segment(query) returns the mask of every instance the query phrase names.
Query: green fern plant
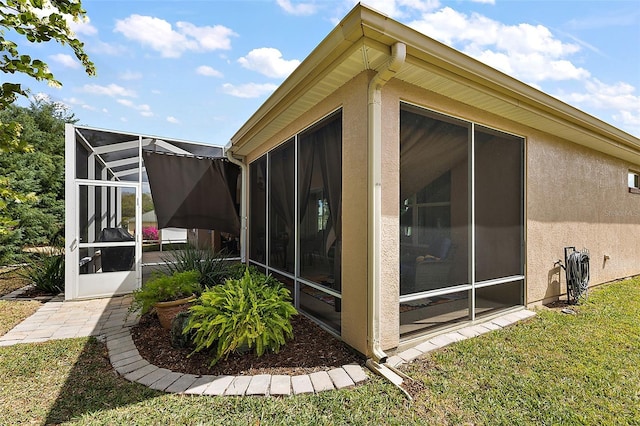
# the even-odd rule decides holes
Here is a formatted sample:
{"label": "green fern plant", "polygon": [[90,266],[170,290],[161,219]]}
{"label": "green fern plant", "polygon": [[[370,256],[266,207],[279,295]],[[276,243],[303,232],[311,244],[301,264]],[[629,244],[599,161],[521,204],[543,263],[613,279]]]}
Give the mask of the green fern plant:
{"label": "green fern plant", "polygon": [[183,298],[188,297],[194,294],[199,295],[202,290],[199,280],[200,276],[198,271],[188,271],[180,272],[169,275],[155,274],[152,279],[147,282],[139,289],[133,291],[133,300],[129,311],[135,311],[139,310],[141,315],[148,313],[153,307],[154,303],[177,300]]}
{"label": "green fern plant", "polygon": [[246,270],[241,279],[228,279],[224,284],[216,286],[203,292],[198,303],[190,308],[190,318],[182,333],[193,333],[195,346],[193,353],[212,348],[214,349],[211,365],[213,365],[233,352],[246,348],[250,350],[254,348],[257,355],[261,356],[267,351],[278,352],[288,339],[294,337],[290,318],[298,312],[291,303],[289,291],[278,282],[273,284],[269,276],[253,274]]}

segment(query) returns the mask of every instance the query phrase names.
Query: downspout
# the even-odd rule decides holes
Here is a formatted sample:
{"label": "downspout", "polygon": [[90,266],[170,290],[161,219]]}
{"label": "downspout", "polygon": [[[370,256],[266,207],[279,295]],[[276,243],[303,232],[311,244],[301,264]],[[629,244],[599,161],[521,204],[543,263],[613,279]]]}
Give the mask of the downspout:
{"label": "downspout", "polygon": [[368,185],[369,189],[368,204],[368,231],[369,235],[368,254],[369,259],[368,266],[368,334],[367,338],[368,352],[371,357],[367,362],[367,366],[378,373],[385,367],[381,365],[385,362],[387,357],[380,345],[380,324],[381,274],[381,223],[382,215],[381,211],[382,189],[382,120],[381,97],[382,88],[403,66],[406,56],[406,47],[404,43],[396,42],[392,47],[390,58],[385,68],[379,71],[370,82],[368,88],[368,166],[369,174]]}
{"label": "downspout", "polygon": [[241,263],[246,263],[246,249],[247,211],[246,203],[247,189],[247,165],[242,161],[235,158],[231,149],[231,141],[224,148],[224,152],[228,160],[232,163],[238,165],[241,169],[241,188],[240,211],[240,245]]}

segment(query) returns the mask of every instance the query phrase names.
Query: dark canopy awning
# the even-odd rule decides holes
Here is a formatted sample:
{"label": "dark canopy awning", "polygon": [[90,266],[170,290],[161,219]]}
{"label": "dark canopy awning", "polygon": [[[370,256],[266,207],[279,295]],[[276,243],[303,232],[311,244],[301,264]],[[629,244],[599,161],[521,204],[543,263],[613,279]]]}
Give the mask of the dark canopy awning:
{"label": "dark canopy awning", "polygon": [[145,151],[143,157],[157,216],[159,228],[173,227],[186,228],[211,229],[236,235],[240,232],[239,212],[237,206],[237,190],[239,167],[225,159],[199,158]]}

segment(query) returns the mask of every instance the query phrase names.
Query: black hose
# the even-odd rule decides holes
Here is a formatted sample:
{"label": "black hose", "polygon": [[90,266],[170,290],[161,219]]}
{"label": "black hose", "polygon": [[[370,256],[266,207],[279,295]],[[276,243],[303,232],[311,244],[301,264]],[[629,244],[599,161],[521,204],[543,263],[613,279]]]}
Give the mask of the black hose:
{"label": "black hose", "polygon": [[588,289],[588,285],[590,277],[589,268],[589,255],[588,251],[584,250],[582,251],[575,251],[570,254],[567,259],[567,274],[569,282],[568,291],[573,294],[568,294],[568,299],[577,302],[580,297],[586,297]]}

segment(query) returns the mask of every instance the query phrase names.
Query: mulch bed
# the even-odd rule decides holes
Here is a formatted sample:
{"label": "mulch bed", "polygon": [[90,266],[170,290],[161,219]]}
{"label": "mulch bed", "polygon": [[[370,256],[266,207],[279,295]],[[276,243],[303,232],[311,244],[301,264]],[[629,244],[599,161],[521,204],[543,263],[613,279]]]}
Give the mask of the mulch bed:
{"label": "mulch bed", "polygon": [[191,350],[171,347],[170,332],[162,328],[156,316],[151,314],[142,317],[138,325],[132,328],[132,337],[142,357],[156,366],[178,372],[199,375],[246,375],[269,374],[299,375],[328,370],[350,363],[363,364],[364,359],[345,344],[307,318],[302,315],[297,315],[292,318],[294,339],[290,341],[277,353],[265,353],[261,358],[252,353],[231,355],[225,360],[221,360],[212,367],[208,367],[213,357],[205,352],[196,353],[190,356]]}

